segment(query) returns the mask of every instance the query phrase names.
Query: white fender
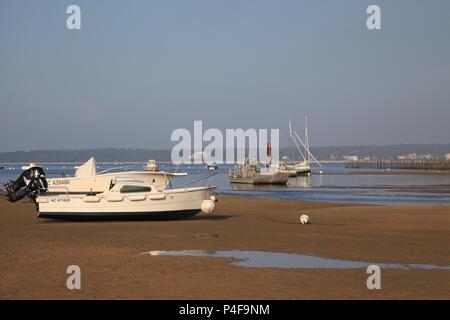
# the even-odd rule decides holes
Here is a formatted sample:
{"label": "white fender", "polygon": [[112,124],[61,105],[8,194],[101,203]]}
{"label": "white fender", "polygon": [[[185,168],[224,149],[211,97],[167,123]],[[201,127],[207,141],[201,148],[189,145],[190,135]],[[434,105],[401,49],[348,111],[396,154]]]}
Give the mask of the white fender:
{"label": "white fender", "polygon": [[201,204],[201,209],[204,213],[208,214],[212,214],[215,210],[215,203],[211,200],[204,200]]}

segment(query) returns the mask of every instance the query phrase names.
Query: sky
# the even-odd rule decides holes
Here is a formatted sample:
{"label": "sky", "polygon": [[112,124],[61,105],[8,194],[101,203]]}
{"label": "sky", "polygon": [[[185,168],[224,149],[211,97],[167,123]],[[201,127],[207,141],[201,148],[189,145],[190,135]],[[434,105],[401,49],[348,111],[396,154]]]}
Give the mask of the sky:
{"label": "sky", "polygon": [[[288,145],[288,120],[292,121],[297,131],[302,132],[304,115],[308,115],[310,143],[315,146],[368,144],[431,143],[450,143],[450,0],[421,1],[407,0],[386,1],[282,0],[180,0],[124,1],[102,0],[40,1],[0,0],[0,152],[22,150],[112,147],[169,149],[175,144],[170,141],[172,131],[178,128],[193,130],[193,120],[203,120],[205,128],[280,128],[281,145]],[[381,7],[381,31],[366,28],[367,8],[371,3]],[[68,30],[66,7],[76,3],[81,9],[81,30]]]}

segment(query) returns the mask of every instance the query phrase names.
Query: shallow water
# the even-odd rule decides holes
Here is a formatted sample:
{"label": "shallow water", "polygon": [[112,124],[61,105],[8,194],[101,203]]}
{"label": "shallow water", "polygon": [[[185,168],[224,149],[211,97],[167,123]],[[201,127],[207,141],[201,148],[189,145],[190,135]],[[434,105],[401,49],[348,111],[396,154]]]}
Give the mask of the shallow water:
{"label": "shallow water", "polygon": [[450,270],[450,266],[440,266],[428,264],[412,264],[390,263],[373,263],[358,261],[330,259],[314,255],[275,252],[253,251],[241,251],[237,250],[225,251],[187,250],[181,250],[179,251],[152,251],[140,253],[144,255],[157,256],[182,256],[205,257],[214,257],[231,258],[239,260],[229,264],[235,266],[251,268],[288,268],[311,269],[323,268],[330,269],[347,269],[366,268],[370,265],[376,265],[383,269],[441,269]]}
{"label": "shallow water", "polygon": [[[450,203],[450,174],[436,175],[425,174],[421,175],[371,174],[351,174],[362,170],[354,169],[346,169],[343,163],[325,163],[321,169],[325,174],[314,174],[309,177],[299,177],[290,179],[287,186],[268,186],[234,185],[230,184],[227,175],[232,165],[219,165],[219,169],[214,171],[207,171],[204,165],[183,165],[177,166],[169,164],[160,164],[160,169],[171,172],[187,172],[188,176],[174,178],[172,187],[184,187],[194,180],[204,176],[209,176],[209,178],[193,185],[208,184],[218,186],[217,192],[226,195],[237,195],[258,196],[278,198],[332,202],[341,202],[379,204]],[[60,177],[64,175],[73,176],[75,172],[74,166],[79,164],[72,163],[68,164],[43,164],[47,177]],[[0,184],[4,183],[9,179],[16,179],[22,171],[21,166],[24,164],[2,164],[6,168],[0,170]],[[116,167],[116,171],[143,170],[144,163],[132,164],[110,164],[98,163],[98,172]],[[377,170],[363,170],[364,172]],[[318,171],[317,167],[312,169]]]}

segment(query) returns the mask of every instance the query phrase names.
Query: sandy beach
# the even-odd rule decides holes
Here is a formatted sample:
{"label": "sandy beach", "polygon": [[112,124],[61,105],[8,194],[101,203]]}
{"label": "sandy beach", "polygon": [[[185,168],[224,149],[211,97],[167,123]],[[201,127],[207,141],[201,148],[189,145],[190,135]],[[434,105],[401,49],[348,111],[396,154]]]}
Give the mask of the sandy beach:
{"label": "sandy beach", "polygon": [[[81,222],[68,222],[41,220],[36,218],[34,204],[28,200],[12,204],[0,198],[0,299],[450,299],[450,270],[382,269],[382,290],[368,290],[366,286],[366,269],[306,269],[246,268],[229,265],[232,259],[207,257],[175,257],[139,255],[149,250],[173,250],[194,249],[217,250],[251,250],[308,254],[313,254],[328,258],[385,263],[398,263],[450,265],[450,205],[424,205],[378,206],[341,204],[220,196],[216,213],[210,216],[201,214],[190,220],[171,221]],[[80,266],[82,274],[82,290],[68,290],[66,286],[66,267],[74,264]],[[300,214],[309,214],[312,224],[302,225],[298,222]]]}

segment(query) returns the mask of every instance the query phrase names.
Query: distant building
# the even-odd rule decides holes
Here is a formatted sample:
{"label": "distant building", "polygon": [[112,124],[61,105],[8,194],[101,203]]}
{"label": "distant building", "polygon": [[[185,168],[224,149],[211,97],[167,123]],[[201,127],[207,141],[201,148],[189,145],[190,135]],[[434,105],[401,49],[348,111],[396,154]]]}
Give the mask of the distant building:
{"label": "distant building", "polygon": [[354,155],[345,155],[341,157],[343,158],[343,159],[347,161],[358,161],[359,157],[358,159],[358,156]]}
{"label": "distant building", "polygon": [[434,156],[432,154],[428,153],[429,154],[424,154],[419,156],[419,158],[425,160],[429,160],[434,159]]}
{"label": "distant building", "polygon": [[434,157],[433,155],[429,153],[427,154],[423,154],[419,155],[415,153],[410,153],[412,154],[402,155],[398,156],[398,159],[401,160],[429,160],[434,159]]}
{"label": "distant building", "polygon": [[448,154],[444,154],[446,155],[444,156],[446,160],[449,160],[450,162],[450,153],[446,153]]}
{"label": "distant building", "polygon": [[398,156],[398,159],[401,160],[416,160],[418,157],[416,153],[410,153],[412,154],[402,155]]}
{"label": "distant building", "polygon": [[364,161],[368,161],[372,160],[370,156],[367,156],[363,158]]}

